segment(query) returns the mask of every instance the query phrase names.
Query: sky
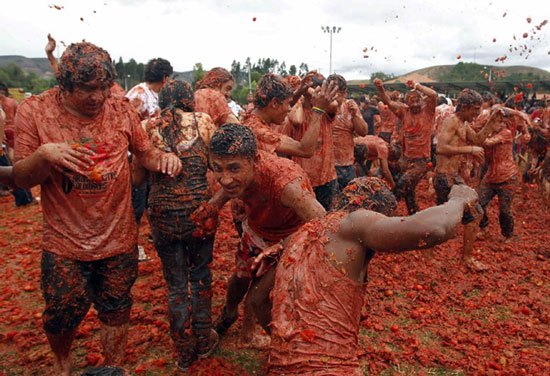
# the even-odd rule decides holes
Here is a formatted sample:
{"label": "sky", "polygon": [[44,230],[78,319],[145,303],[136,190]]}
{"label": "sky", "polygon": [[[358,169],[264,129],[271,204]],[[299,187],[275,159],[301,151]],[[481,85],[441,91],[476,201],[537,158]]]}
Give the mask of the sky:
{"label": "sky", "polygon": [[[340,32],[332,35],[332,70],[349,79],[369,78],[371,73],[380,71],[397,75],[433,65],[454,64],[460,61],[501,66],[514,65],[529,65],[550,71],[550,24],[540,26],[550,15],[547,1],[469,0],[454,1],[428,0],[363,0],[256,0],[66,0],[10,0],[2,3],[1,20],[0,55],[22,55],[28,57],[45,57],[44,48],[49,32],[58,42],[60,54],[63,50],[62,40],[65,44],[85,40],[107,49],[113,59],[134,60],[145,63],[152,58],[161,57],[169,60],[176,71],[190,71],[195,63],[201,62],[206,70],[221,65],[229,70],[233,60],[244,62],[248,56],[253,62],[268,57],[298,66],[302,62],[324,74],[329,74],[330,34],[323,32],[321,26],[340,27]],[[496,63],[495,59],[505,56],[505,61]]]}

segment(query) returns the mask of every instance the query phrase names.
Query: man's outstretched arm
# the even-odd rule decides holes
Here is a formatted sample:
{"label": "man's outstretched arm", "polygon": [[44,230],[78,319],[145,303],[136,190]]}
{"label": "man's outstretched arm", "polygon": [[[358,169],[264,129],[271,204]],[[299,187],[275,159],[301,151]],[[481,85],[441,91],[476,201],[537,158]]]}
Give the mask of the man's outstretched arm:
{"label": "man's outstretched arm", "polygon": [[409,217],[387,217],[381,214],[365,210],[359,210],[349,214],[342,224],[339,233],[348,239],[352,238],[361,243],[367,248],[377,251],[388,252],[393,251],[397,252],[432,247],[454,237],[457,225],[461,222],[465,209],[474,207],[478,198],[474,190],[464,185],[455,185],[452,189],[448,203],[423,210]]}

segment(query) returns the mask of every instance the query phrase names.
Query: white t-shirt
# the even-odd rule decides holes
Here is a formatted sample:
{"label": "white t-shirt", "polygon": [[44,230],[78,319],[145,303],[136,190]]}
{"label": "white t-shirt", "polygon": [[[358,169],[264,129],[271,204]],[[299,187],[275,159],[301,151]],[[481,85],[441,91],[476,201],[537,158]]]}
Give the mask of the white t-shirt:
{"label": "white t-shirt", "polygon": [[158,94],[154,91],[149,88],[145,82],[142,82],[129,90],[126,96],[130,101],[133,105],[135,103],[134,100],[138,100],[141,102],[141,106],[138,110],[142,119],[144,119],[152,116],[159,111],[158,100]]}

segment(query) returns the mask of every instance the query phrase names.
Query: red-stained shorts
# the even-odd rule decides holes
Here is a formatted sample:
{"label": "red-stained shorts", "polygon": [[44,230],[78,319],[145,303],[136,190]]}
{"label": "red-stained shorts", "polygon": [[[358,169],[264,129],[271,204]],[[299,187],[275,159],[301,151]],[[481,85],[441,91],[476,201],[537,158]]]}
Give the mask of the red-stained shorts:
{"label": "red-stained shorts", "polygon": [[42,271],[41,280],[41,285],[46,306],[42,318],[45,331],[52,334],[59,334],[76,329],[88,311],[92,303],[97,311],[99,320],[107,325],[116,326],[125,324],[129,322],[132,299],[130,291],[137,277],[137,246],[134,251],[95,261],[84,262],[65,258],[47,251],[43,251],[41,266]]}
{"label": "red-stained shorts", "polygon": [[250,267],[255,257],[268,247],[276,243],[265,240],[253,232],[248,225],[246,220],[242,222],[243,232],[236,256],[236,269],[235,274],[240,278],[252,278],[251,270]]}

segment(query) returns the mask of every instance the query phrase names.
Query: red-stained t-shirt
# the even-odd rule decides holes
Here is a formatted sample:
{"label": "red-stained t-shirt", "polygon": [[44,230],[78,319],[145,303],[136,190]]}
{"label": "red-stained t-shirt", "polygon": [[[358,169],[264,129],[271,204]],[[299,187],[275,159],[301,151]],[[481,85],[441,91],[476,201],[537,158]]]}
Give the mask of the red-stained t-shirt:
{"label": "red-stained t-shirt", "polygon": [[306,191],[313,192],[309,181],[304,171],[293,161],[260,151],[255,169],[254,184],[247,189],[242,200],[245,206],[246,215],[249,227],[259,236],[269,241],[277,242],[291,234],[303,224],[302,220],[294,210],[283,205],[281,201],[282,194],[286,186],[290,183],[297,181],[301,182],[302,188]]}
{"label": "red-stained t-shirt", "polygon": [[403,126],[403,152],[404,156],[411,159],[422,158],[430,158],[431,152],[431,139],[435,116],[436,99],[429,96],[425,98],[425,103],[422,109],[418,114],[414,114],[409,110],[402,110],[400,114]]}
{"label": "red-stained t-shirt", "polygon": [[[294,157],[291,159],[301,166],[306,173],[313,187],[318,187],[336,179],[336,174],[334,156],[334,147],[332,127],[331,122],[325,114],[321,119],[319,134],[313,156],[309,158]],[[304,108],[304,124],[291,124],[285,129],[290,137],[300,142],[311,121],[312,110]]]}
{"label": "red-stained t-shirt", "polygon": [[5,141],[6,145],[12,148],[14,147],[14,120],[16,115],[18,104],[14,99],[4,96],[0,98],[0,104],[5,114],[5,129],[4,127]]}
{"label": "red-stained t-shirt", "polygon": [[330,213],[325,219],[315,219],[307,223],[292,235],[277,266],[274,287],[271,293],[273,301],[271,329],[271,343],[268,364],[268,375],[362,375],[357,356],[359,326],[365,291],[365,285],[352,280],[330,262],[325,246],[328,242],[327,224],[342,220],[344,212]]}
{"label": "red-stained t-shirt", "polygon": [[128,150],[135,152],[146,151],[151,147],[147,135],[140,125],[138,115],[126,100],[112,97],[107,99],[100,114],[95,119],[85,120],[77,117],[68,112],[61,103],[59,88],[53,88],[40,95],[29,98],[20,105],[15,121],[16,129],[15,160],[19,161],[32,155],[39,146],[48,143],[63,143],[84,145],[96,152],[96,165],[84,176],[68,171],[61,172],[52,168],[48,179],[41,184],[41,191],[44,225],[42,248],[58,255],[72,259],[86,261],[102,259],[133,250],[137,242],[137,231],[131,203],[131,192]]}
{"label": "red-stained t-shirt", "polygon": [[219,91],[209,88],[203,88],[195,91],[194,96],[195,111],[206,113],[211,117],[215,125],[218,127],[224,124],[228,115],[233,114],[223,94]]}
{"label": "red-stained t-shirt", "polygon": [[265,151],[269,153],[274,154],[276,149],[280,145],[283,135],[277,131],[260,117],[252,113],[246,113],[243,118],[243,124],[251,128],[256,138],[257,142],[258,149]]}
{"label": "red-stained t-shirt", "polygon": [[387,105],[383,105],[382,109],[379,110],[380,116],[379,133],[383,132],[386,133],[393,133],[397,122],[397,116],[391,111]]}
{"label": "red-stained t-shirt", "polygon": [[362,144],[367,147],[367,160],[388,159],[389,152],[388,145],[384,140],[376,136],[369,135],[362,137],[354,137],[354,145]]}
{"label": "red-stained t-shirt", "polygon": [[334,160],[336,166],[349,166],[354,164],[353,142],[354,130],[354,126],[352,120],[352,115],[350,111],[347,102],[344,102],[338,109],[332,124],[332,129],[334,148]]}
{"label": "red-stained t-shirt", "polygon": [[513,138],[512,133],[509,129],[505,129],[497,134],[486,139],[484,143],[485,157],[488,164],[488,170],[484,178],[485,181],[489,183],[502,183],[518,175],[518,168],[513,158]]}

